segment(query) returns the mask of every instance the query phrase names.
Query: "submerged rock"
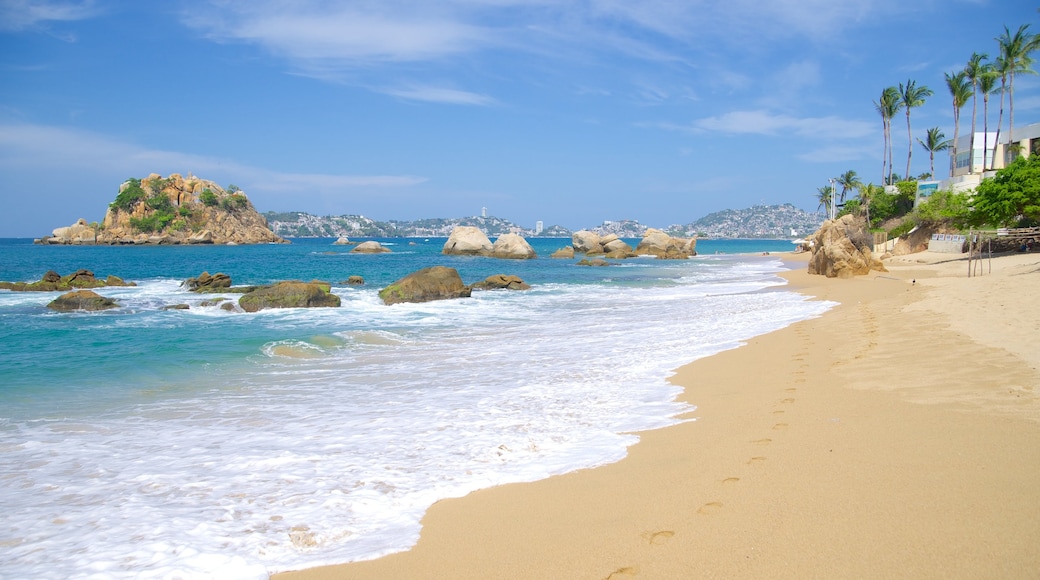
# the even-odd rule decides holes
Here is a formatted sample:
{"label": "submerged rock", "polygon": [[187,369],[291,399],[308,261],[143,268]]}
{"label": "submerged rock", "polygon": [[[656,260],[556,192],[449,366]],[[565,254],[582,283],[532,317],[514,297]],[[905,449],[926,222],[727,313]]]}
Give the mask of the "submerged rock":
{"label": "submerged rock", "polygon": [[118,304],[112,299],[101,296],[90,290],[76,290],[62,295],[57,298],[48,304],[47,307],[53,310],[64,312],[81,310],[88,311],[100,311],[118,307]]}
{"label": "submerged rock", "polygon": [[204,271],[197,277],[188,279],[181,285],[194,292],[215,292],[224,291],[231,287],[232,283],[231,277],[226,274],[219,272],[211,276],[208,272]]}
{"label": "submerged rock", "polygon": [[0,282],[0,288],[15,291],[54,291],[69,290],[75,288],[94,288],[110,286],[120,287],[127,286],[136,286],[136,283],[128,283],[116,276],[109,275],[105,280],[98,280],[91,270],[81,269],[66,276],[62,276],[52,270],[48,271],[39,281],[29,283],[23,282]]}
{"label": "submerged rock", "polygon": [[341,301],[339,297],[329,292],[330,288],[326,283],[318,282],[282,281],[267,287],[256,289],[243,295],[238,301],[238,305],[246,312],[256,312],[263,309],[278,308],[340,307]]}
{"label": "submerged rock", "polygon": [[365,253],[369,254],[386,253],[392,252],[391,250],[382,246],[379,242],[373,241],[366,241],[359,244],[351,250],[351,253]]}
{"label": "submerged rock", "polygon": [[434,266],[411,273],[379,291],[379,297],[388,305],[405,302],[422,302],[463,297],[470,297],[471,289],[464,285],[457,271],[452,268],[441,266]]}
{"label": "submerged rock", "polygon": [[472,289],[489,290],[499,289],[520,290],[526,290],[532,288],[520,278],[514,275],[499,274],[490,276],[483,281],[472,284]]}

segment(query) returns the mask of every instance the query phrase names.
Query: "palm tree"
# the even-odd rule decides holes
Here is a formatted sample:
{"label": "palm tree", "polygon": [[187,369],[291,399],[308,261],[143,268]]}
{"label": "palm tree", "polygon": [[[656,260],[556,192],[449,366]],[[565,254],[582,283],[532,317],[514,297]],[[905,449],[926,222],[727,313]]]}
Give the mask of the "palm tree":
{"label": "palm tree", "polygon": [[954,74],[946,73],[945,76],[947,86],[951,94],[954,111],[955,133],[950,162],[950,175],[952,176],[956,168],[957,148],[957,143],[959,139],[959,120],[961,108],[965,105],[970,94],[969,85],[963,70]]}
{"label": "palm tree", "polygon": [[819,204],[818,209],[829,210],[833,193],[833,188],[829,185],[818,187],[817,197]]}
{"label": "palm tree", "polygon": [[843,204],[849,190],[858,189],[862,184],[854,170],[848,170],[837,178],[837,184],[841,186],[841,192],[838,199]]}
{"label": "palm tree", "polygon": [[1013,143],[1013,108],[1014,81],[1016,73],[1035,74],[1031,67],[1033,60],[1030,55],[1038,46],[1038,41],[1035,35],[1027,32],[1029,25],[1024,24],[1012,35],[1006,25],[1004,35],[996,39],[1000,47],[1001,57],[1004,61],[1007,77],[1007,90],[1009,98],[1009,144]]}
{"label": "palm tree", "polygon": [[926,138],[923,142],[919,137],[917,140],[929,153],[930,157],[930,162],[931,176],[934,176],[934,156],[936,152],[947,150],[950,145],[950,141],[946,140],[944,134],[939,127],[934,127],[927,130]]}
{"label": "palm tree", "polygon": [[913,133],[910,132],[910,109],[924,105],[926,99],[932,96],[932,89],[924,85],[918,86],[916,82],[908,78],[906,84],[900,83],[900,100],[907,113],[907,141],[911,144],[907,149],[907,176],[910,176],[910,158],[913,157]]}
{"label": "palm tree", "polygon": [[986,54],[973,53],[964,69],[965,77],[971,83],[972,89],[972,98],[973,104],[971,134],[970,141],[969,172],[974,174],[974,141],[976,130],[977,98],[977,89],[979,80],[985,73],[987,66],[984,62],[988,57]]}
{"label": "palm tree", "polygon": [[[898,112],[902,105],[899,98],[899,93],[897,87],[888,87],[883,90],[879,100],[873,102],[875,108],[881,116],[883,121],[883,126],[885,146],[883,153],[883,162],[882,181],[885,182],[887,175],[890,180],[892,171],[891,150],[891,121]],[[887,174],[886,173],[886,162],[887,164]]]}
{"label": "palm tree", "polygon": [[885,191],[884,189],[871,183],[865,185],[861,183],[858,189],[858,196],[861,202],[861,207],[864,214],[869,229],[870,226],[870,204],[876,193]]}
{"label": "palm tree", "polygon": [[983,170],[986,171],[986,153],[988,149],[986,145],[986,140],[988,137],[988,101],[991,94],[996,91],[996,82],[998,75],[995,71],[992,65],[988,65],[984,73],[979,79],[979,89],[982,94],[984,102],[984,133],[983,154]]}

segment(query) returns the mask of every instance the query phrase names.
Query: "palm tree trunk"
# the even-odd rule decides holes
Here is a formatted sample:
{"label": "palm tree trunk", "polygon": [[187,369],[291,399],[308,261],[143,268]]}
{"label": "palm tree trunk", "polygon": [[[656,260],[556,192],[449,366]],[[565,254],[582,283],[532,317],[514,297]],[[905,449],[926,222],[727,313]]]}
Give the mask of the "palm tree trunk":
{"label": "palm tree trunk", "polygon": [[1004,108],[1005,80],[1002,77],[1000,108],[998,118],[998,122],[996,134],[991,157],[990,170],[995,169],[996,157],[996,153],[998,145],[1002,123]]}
{"label": "palm tree trunk", "polygon": [[950,163],[950,177],[953,177],[956,167],[957,149],[957,145],[959,138],[959,109],[954,105],[955,132],[952,149],[952,153]]}
{"label": "palm tree trunk", "polygon": [[984,127],[983,152],[983,171],[987,170],[986,169],[986,153],[987,149],[986,142],[988,135],[988,94],[984,94]]}
{"label": "palm tree trunk", "polygon": [[1008,142],[1008,147],[1005,151],[1005,160],[1012,144],[1013,146],[1013,93],[1014,73],[1013,69],[1009,74],[1008,90],[1009,104],[1009,119]]}
{"label": "palm tree trunk", "polygon": [[913,142],[911,130],[910,115],[910,107],[907,107],[906,110],[907,126],[908,130],[908,142],[909,142],[907,163],[906,172],[904,176],[904,180],[908,180],[910,175],[910,171],[912,154],[912,144]]}

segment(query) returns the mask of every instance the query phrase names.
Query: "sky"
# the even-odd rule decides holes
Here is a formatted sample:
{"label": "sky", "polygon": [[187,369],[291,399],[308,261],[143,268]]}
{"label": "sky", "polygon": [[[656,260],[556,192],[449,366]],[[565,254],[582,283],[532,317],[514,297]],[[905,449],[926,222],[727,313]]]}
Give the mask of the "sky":
{"label": "sky", "polygon": [[[850,168],[866,183],[882,181],[882,121],[872,103],[885,87],[912,80],[935,91],[910,117],[915,139],[932,126],[954,136],[953,109],[943,73],[961,68],[974,51],[996,57],[996,37],[1023,24],[1040,33],[1040,4],[1017,0],[364,0],[164,0],[0,0],[0,237],[41,237],[80,218],[100,222],[123,180],[152,173],[192,175],[244,189],[258,211],[301,211],[319,215],[356,214],[383,221],[492,215],[532,229],[536,221],[576,229],[629,218],[654,227],[689,223],[715,211],[787,203],[816,212],[818,188]],[[1040,121],[1040,78],[1022,74],[1015,82],[1015,126]],[[905,173],[907,146],[905,116],[893,121],[894,170]],[[914,142],[912,175],[929,171],[928,153]],[[970,129],[971,103],[962,110],[961,133]],[[936,173],[949,166],[946,154],[939,154]],[[992,99],[989,124],[993,131],[998,108]]]}

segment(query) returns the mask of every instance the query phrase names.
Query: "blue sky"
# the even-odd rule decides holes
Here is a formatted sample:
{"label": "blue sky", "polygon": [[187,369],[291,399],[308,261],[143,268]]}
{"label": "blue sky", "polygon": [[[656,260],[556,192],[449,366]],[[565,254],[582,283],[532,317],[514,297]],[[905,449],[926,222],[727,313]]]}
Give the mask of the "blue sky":
{"label": "blue sky", "polygon": [[[817,187],[850,168],[868,182],[881,180],[882,124],[872,104],[883,88],[911,78],[936,92],[911,118],[915,138],[936,125],[953,137],[952,107],[942,74],[962,67],[973,51],[996,54],[995,36],[1026,23],[1040,33],[1037,4],[1018,0],[627,0],[250,1],[0,0],[0,237],[38,237],[78,219],[100,220],[124,178],[186,173],[243,188],[260,211],[304,211],[321,215],[360,214],[379,220],[472,216],[486,206],[489,213],[531,228],[537,220],[574,229],[626,218],[659,227],[692,221],[718,210],[784,202],[815,211]],[[1040,82],[1034,75],[1016,78],[1016,127],[1039,120]],[[893,124],[895,171],[904,172],[907,147],[905,117]],[[912,174],[928,171],[928,154],[915,144]],[[971,104],[962,111],[962,134],[970,124]]]}

